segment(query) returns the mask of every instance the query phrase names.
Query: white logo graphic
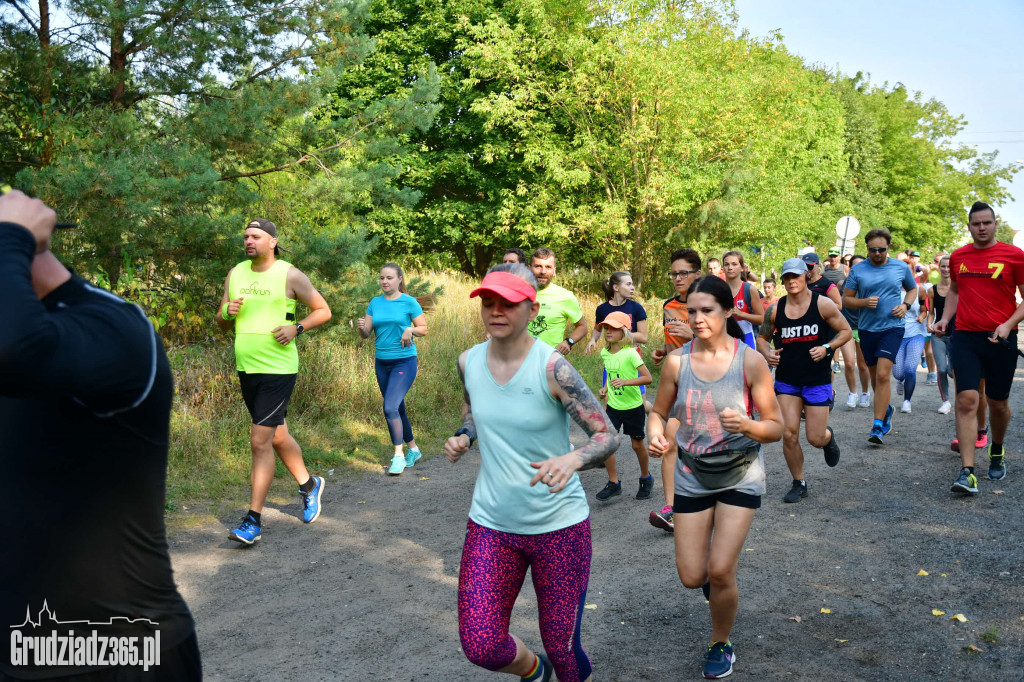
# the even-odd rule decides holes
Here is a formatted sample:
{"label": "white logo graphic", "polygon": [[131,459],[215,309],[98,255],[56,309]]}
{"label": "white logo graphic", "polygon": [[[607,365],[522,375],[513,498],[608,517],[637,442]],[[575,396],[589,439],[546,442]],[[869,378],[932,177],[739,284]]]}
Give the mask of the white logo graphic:
{"label": "white logo graphic", "polygon": [[[145,618],[110,617],[107,621],[76,620],[60,621],[45,600],[36,620],[32,619],[30,606],[26,605],[26,617],[22,624],[11,626],[11,666],[142,666],[143,671],[160,664],[160,630],[155,630],[152,636],[113,636],[101,635],[91,628],[142,623],[155,627],[160,624]],[[48,634],[33,635],[32,630],[43,628]],[[75,629],[67,626],[80,626],[80,631],[76,634]]]}

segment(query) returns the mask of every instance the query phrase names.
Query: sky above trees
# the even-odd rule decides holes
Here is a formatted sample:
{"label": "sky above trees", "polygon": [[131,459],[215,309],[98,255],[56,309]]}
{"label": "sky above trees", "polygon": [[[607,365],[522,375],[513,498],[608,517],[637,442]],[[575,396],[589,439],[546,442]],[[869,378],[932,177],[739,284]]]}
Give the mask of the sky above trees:
{"label": "sky above trees", "polygon": [[[780,28],[786,46],[809,62],[851,75],[864,70],[876,84],[901,82],[909,89],[942,101],[953,115],[963,115],[969,124],[955,139],[977,147],[980,152],[998,151],[1001,164],[1024,160],[1024,60],[1020,55],[1019,39],[1024,30],[1024,4],[1016,0],[990,0],[980,5],[952,0],[865,0],[853,3],[829,3],[827,11],[815,0],[735,0],[740,25],[759,37]],[[1019,174],[1008,186],[1017,200],[997,207],[1003,219],[1017,229],[1024,229],[1024,176]]]}

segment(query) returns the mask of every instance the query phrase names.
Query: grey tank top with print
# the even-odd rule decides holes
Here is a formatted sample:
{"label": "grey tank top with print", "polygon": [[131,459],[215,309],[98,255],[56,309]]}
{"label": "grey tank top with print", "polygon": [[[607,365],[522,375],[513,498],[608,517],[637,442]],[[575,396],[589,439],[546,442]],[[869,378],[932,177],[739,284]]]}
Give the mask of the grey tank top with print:
{"label": "grey tank top with print", "polygon": [[729,406],[738,413],[752,416],[753,406],[745,379],[745,355],[747,346],[739,340],[734,340],[734,356],[726,372],[719,380],[711,382],[705,381],[696,376],[691,365],[692,341],[683,347],[677,383],[677,397],[669,417],[679,420],[679,427],[676,433],[676,443],[681,453],[697,456],[732,450],[758,449],[758,455],[749,466],[745,474],[736,484],[723,488],[711,490],[703,486],[684,461],[684,456],[678,457],[675,475],[675,492],[680,495],[697,497],[728,490],[735,490],[754,495],[764,495],[765,470],[758,442],[742,434],[725,432],[720,422],[719,413]]}

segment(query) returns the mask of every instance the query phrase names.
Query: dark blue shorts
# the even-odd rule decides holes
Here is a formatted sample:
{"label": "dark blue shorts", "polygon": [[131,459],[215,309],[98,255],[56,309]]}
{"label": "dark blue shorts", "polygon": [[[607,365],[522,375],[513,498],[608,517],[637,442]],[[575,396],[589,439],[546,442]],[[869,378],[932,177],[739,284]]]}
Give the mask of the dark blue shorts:
{"label": "dark blue shorts", "polygon": [[884,358],[890,361],[894,362],[902,342],[905,327],[901,326],[882,331],[859,330],[860,341],[861,347],[867,366],[875,366],[879,358]]}
{"label": "dark blue shorts", "polygon": [[806,406],[819,406],[832,407],[834,396],[834,392],[831,384],[827,384],[811,386],[797,386],[776,380],[774,386],[776,394],[802,397]]}

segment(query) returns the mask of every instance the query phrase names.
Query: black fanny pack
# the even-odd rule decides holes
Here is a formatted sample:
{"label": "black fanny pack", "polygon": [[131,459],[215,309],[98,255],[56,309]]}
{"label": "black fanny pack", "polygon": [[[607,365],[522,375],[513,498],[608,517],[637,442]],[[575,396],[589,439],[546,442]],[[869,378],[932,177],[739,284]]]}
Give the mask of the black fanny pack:
{"label": "black fanny pack", "polygon": [[717,490],[735,486],[743,479],[754,460],[758,458],[759,454],[757,447],[751,447],[743,449],[719,451],[702,455],[695,456],[680,449],[679,456],[685,464],[694,474],[702,486],[710,490]]}

